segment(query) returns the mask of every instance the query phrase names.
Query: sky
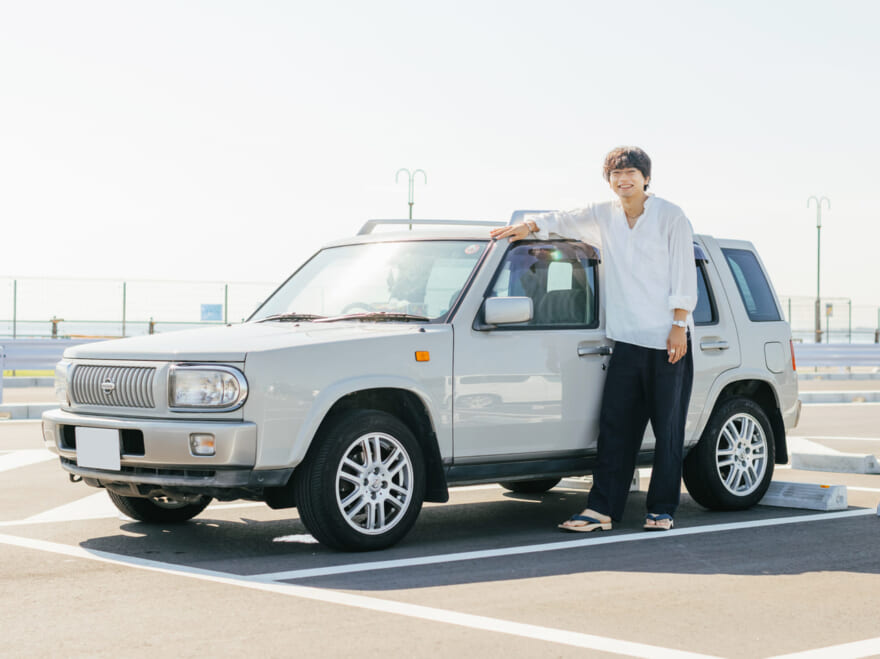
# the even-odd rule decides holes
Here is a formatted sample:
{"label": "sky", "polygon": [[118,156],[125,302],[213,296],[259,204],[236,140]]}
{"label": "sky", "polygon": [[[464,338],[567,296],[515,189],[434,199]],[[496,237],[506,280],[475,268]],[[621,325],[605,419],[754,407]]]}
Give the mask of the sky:
{"label": "sky", "polygon": [[816,296],[816,208],[806,204],[811,195],[828,197],[821,234],[822,296],[847,297],[859,306],[880,305],[876,160],[880,147],[880,41],[876,37],[880,3],[847,1],[531,1],[188,1],[0,0],[0,277],[87,277],[279,282],[326,242],[353,234],[370,217],[407,217],[407,184],[394,178],[398,168],[424,169],[414,188],[415,218],[507,220],[514,209],[573,208],[612,197],[600,171],[605,152],[621,144],[638,144],[653,157],[653,192],[682,206],[697,232],[755,242],[780,296]]}

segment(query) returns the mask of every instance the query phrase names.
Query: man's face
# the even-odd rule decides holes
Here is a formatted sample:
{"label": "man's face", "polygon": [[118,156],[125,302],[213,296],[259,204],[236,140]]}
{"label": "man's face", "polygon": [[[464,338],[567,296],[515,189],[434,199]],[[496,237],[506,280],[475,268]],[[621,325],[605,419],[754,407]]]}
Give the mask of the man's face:
{"label": "man's face", "polygon": [[641,172],[636,168],[612,169],[609,176],[609,183],[612,191],[622,199],[644,195],[645,186],[649,180],[645,178]]}

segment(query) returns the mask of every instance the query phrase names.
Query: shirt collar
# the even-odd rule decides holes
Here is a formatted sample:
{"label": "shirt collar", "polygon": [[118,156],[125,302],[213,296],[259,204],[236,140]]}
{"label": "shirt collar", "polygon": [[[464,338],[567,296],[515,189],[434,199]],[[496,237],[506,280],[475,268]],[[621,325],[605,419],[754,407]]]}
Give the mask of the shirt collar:
{"label": "shirt collar", "polygon": [[[646,192],[646,198],[644,206],[643,215],[647,210],[653,203],[654,194],[651,192]],[[615,208],[622,212],[622,203],[619,198],[615,196],[612,202]]]}

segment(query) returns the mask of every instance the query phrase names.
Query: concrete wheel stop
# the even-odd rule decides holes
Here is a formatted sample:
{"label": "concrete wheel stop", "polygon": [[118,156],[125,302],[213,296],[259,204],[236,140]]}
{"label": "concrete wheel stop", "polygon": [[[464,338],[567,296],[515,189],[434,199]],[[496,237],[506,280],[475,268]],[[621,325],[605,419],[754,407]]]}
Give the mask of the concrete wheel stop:
{"label": "concrete wheel stop", "polygon": [[846,453],[835,450],[804,438],[796,437],[790,437],[788,441],[791,455],[791,465],[792,469],[862,474],[880,474],[880,463],[875,455],[871,454]]}
{"label": "concrete wheel stop", "polygon": [[790,482],[772,481],[765,495],[761,500],[759,505],[822,511],[835,511],[846,510],[848,506],[848,500],[847,489],[845,485],[832,485]]}

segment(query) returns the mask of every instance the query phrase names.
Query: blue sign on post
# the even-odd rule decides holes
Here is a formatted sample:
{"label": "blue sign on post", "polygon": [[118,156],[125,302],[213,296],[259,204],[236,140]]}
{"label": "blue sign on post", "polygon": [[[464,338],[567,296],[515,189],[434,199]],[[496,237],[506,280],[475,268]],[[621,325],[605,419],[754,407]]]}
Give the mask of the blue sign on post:
{"label": "blue sign on post", "polygon": [[201,304],[201,321],[222,321],[223,319],[222,315],[223,309],[223,304]]}

